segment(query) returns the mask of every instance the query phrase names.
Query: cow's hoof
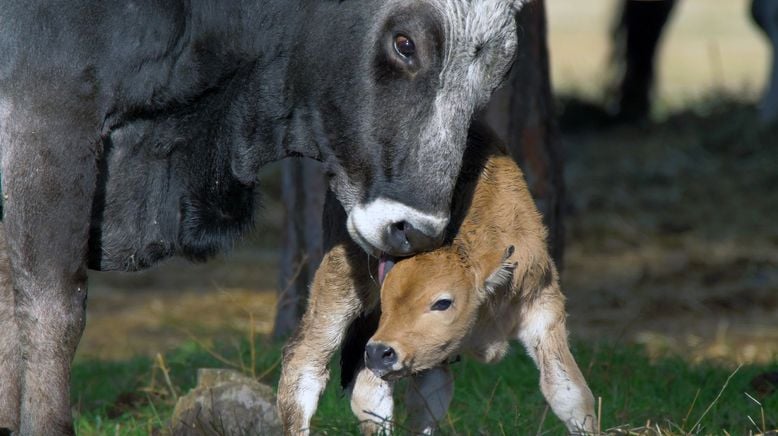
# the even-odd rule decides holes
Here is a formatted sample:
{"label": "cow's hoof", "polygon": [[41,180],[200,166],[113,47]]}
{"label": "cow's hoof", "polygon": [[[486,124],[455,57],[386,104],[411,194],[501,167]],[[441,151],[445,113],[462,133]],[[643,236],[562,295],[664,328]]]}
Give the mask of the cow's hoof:
{"label": "cow's hoof", "polygon": [[0,428],[0,436],[10,436],[13,434],[11,429],[6,428],[2,427],[4,428]]}

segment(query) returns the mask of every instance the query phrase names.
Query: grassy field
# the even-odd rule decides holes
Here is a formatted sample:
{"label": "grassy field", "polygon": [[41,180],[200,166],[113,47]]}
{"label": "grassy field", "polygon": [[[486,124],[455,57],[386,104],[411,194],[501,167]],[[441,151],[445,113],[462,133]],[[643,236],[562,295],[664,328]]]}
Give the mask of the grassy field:
{"label": "grassy field", "polygon": [[[769,369],[770,365],[720,366],[704,363],[692,365],[680,357],[649,358],[641,347],[600,343],[575,345],[574,351],[596,397],[601,399],[601,430],[611,434],[738,434],[760,433],[778,427],[778,394],[762,398],[750,382],[755,377]],[[75,365],[73,375],[78,433],[85,435],[166,433],[175,397],[194,385],[195,368],[225,366],[209,350],[194,342],[189,342],[163,356],[163,361],[147,358],[137,358],[122,362],[80,361]],[[547,408],[538,388],[537,370],[522,350],[516,349],[499,365],[487,366],[466,359],[453,365],[456,381],[455,397],[442,430],[444,434],[506,434],[563,434],[564,427]],[[334,381],[326,390],[314,421],[315,432],[323,434],[356,434],[356,422],[349,410],[348,403]],[[267,383],[274,384],[278,374],[279,345],[260,342],[256,346],[260,352],[255,371]],[[248,343],[242,342],[242,352],[219,350],[223,357],[248,365]],[[169,370],[171,384],[166,384],[160,366]],[[403,410],[397,412],[401,430]]]}

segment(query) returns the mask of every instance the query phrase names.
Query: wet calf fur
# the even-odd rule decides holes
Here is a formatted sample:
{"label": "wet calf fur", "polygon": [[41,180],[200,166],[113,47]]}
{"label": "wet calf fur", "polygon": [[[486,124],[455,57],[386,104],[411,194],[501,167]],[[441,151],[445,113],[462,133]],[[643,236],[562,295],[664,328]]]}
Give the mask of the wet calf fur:
{"label": "wet calf fur", "polygon": [[560,290],[557,271],[546,247],[546,231],[519,169],[485,126],[472,126],[462,171],[456,186],[448,238],[443,248],[398,261],[380,289],[376,283],[376,263],[356,251],[341,229],[326,236],[332,245],[314,279],[308,310],[297,333],[285,350],[278,402],[287,433],[305,432],[328,376],[327,363],[345,338],[342,362],[344,380],[350,391],[352,408],[366,434],[392,428],[392,381],[405,376],[412,378],[407,394],[410,428],[419,432],[432,432],[448,408],[453,392],[453,379],[446,363],[463,352],[487,363],[499,361],[505,354],[512,339],[521,342],[540,370],[540,389],[556,415],[565,423],[570,432],[593,432],[595,417],[593,397],[568,347],[565,319],[564,298]]}

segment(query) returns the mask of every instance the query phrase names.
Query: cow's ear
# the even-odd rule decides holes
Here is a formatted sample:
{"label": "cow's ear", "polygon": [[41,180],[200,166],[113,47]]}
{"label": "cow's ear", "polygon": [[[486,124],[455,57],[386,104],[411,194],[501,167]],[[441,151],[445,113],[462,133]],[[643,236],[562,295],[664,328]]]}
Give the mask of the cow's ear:
{"label": "cow's ear", "polygon": [[531,1],[532,0],[509,0],[510,6],[514,13],[514,14],[519,12],[525,5]]}
{"label": "cow's ear", "polygon": [[518,263],[510,259],[514,251],[514,246],[512,245],[505,250],[499,263],[486,279],[484,285],[485,289],[488,293],[492,293],[502,287],[510,285],[513,279],[513,275]]}

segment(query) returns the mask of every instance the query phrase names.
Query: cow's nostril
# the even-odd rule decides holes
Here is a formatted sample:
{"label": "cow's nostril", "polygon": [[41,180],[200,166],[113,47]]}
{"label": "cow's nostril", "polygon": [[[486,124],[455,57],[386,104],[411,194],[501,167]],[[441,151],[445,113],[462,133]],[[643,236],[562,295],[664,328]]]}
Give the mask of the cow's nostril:
{"label": "cow's nostril", "polygon": [[387,232],[388,253],[394,256],[407,256],[418,252],[427,251],[436,248],[440,243],[443,234],[429,234],[416,227],[408,221],[399,221],[389,224]]}
{"label": "cow's nostril", "polygon": [[407,229],[412,227],[404,221],[398,221],[400,222],[390,223],[388,230],[388,242],[391,248],[397,252],[397,254],[404,254],[410,252],[411,248],[406,232]]}

